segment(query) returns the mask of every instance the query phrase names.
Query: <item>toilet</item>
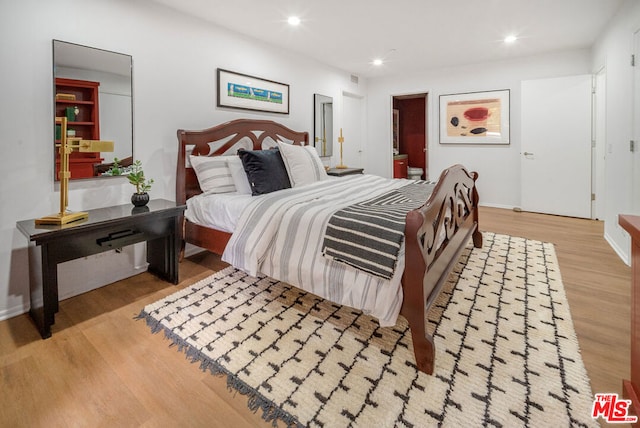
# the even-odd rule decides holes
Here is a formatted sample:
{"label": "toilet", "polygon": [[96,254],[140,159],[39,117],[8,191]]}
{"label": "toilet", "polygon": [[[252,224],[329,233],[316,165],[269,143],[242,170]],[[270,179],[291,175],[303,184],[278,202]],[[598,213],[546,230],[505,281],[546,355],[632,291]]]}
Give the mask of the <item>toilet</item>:
{"label": "toilet", "polygon": [[407,173],[408,179],[417,180],[421,180],[421,178],[423,173],[423,169],[409,166],[407,170]]}

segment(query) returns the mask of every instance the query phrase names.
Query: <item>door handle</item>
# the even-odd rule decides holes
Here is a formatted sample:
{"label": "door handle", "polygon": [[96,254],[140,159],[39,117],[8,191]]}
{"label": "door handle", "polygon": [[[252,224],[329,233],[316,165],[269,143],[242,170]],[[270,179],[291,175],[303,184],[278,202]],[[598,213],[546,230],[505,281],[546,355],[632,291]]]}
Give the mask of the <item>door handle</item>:
{"label": "door handle", "polygon": [[522,153],[526,156],[534,155],[534,153],[526,152]]}

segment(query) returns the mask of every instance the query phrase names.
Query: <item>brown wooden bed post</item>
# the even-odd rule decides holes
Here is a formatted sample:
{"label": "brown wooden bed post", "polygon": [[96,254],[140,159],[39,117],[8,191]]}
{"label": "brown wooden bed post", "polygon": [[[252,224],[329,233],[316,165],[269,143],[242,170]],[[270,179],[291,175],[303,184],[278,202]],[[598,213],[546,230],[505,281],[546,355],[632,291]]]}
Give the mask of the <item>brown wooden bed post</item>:
{"label": "brown wooden bed post", "polygon": [[[473,218],[476,225],[475,231],[474,231],[472,236],[474,247],[478,248],[482,248],[483,244],[483,238],[478,226],[479,224],[479,209],[478,211],[479,196],[475,184],[472,191],[473,204],[474,208],[473,213]],[[474,183],[476,182],[479,174],[475,171],[471,173]]]}
{"label": "brown wooden bed post", "polygon": [[471,237],[475,247],[482,247],[482,235],[478,228],[478,203],[479,199],[475,184],[478,174],[474,172],[469,174],[461,165],[455,165],[442,173],[434,190],[428,201],[421,207],[407,213],[405,231],[405,268],[402,279],[403,287],[403,301],[401,313],[407,320],[410,326],[416,363],[419,370],[428,374],[433,374],[435,359],[435,343],[433,337],[427,330],[427,312],[438,296],[449,275]]}
{"label": "brown wooden bed post", "polygon": [[[435,353],[435,345],[432,336],[426,331],[426,297],[424,293],[423,281],[426,270],[426,264],[421,252],[417,249],[421,247],[417,233],[408,233],[406,237],[405,269],[403,275],[403,297],[402,314],[407,320],[410,326],[416,363],[419,370],[428,374],[432,374],[434,369]],[[406,220],[406,231],[417,231],[421,229],[425,217],[415,210],[408,213]]]}
{"label": "brown wooden bed post", "polygon": [[[176,203],[182,205],[186,204],[185,173],[185,155],[184,144],[182,138],[184,131],[178,129],[177,136],[179,143],[179,147],[177,159],[176,188]],[[186,244],[184,237],[185,235],[185,223],[184,210],[178,221],[180,224],[178,237],[180,244],[179,260],[182,261],[184,257]]]}
{"label": "brown wooden bed post", "polygon": [[177,131],[177,136],[179,143],[179,147],[177,159],[176,189],[176,203],[183,204],[186,202],[185,173],[184,171],[186,166],[184,144],[182,137],[184,133],[183,129]]}

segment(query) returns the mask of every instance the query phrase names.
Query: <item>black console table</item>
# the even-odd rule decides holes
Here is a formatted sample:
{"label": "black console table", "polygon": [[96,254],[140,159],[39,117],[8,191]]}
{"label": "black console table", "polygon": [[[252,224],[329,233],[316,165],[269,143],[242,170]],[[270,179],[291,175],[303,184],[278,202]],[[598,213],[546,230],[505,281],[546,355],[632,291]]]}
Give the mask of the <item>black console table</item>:
{"label": "black console table", "polygon": [[180,244],[179,234],[180,228],[179,221],[186,207],[167,200],[158,199],[149,201],[148,206],[137,208],[130,204],[92,210],[88,211],[88,219],[64,225],[48,226],[36,225],[34,219],[17,222],[17,227],[29,240],[30,299],[31,303],[30,314],[44,339],[51,336],[51,326],[55,321],[55,314],[59,310],[57,266],[60,263],[146,241],[147,251],[148,271],[174,284],[178,284],[178,268]]}

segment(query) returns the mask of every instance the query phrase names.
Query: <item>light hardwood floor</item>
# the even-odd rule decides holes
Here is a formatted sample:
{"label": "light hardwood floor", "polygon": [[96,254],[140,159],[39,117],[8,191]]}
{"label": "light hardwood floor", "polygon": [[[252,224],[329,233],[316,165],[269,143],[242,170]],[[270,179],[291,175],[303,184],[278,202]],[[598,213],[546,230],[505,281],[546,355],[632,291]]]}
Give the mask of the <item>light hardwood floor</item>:
{"label": "light hardwood floor", "polygon": [[[228,427],[271,426],[261,419],[261,414],[248,411],[246,398],[227,389],[224,379],[203,372],[159,334],[152,335],[143,321],[133,319],[144,306],[208,276],[225,265],[213,254],[201,253],[182,262],[180,268],[180,284],[176,287],[145,273],[61,302],[52,338],[42,341],[27,314],[0,322],[0,427],[129,426],[134,427],[179,426]],[[603,239],[603,226],[601,222],[481,207],[481,230],[554,242],[584,361],[595,392],[621,392],[621,379],[629,377],[629,321],[630,271]]]}

